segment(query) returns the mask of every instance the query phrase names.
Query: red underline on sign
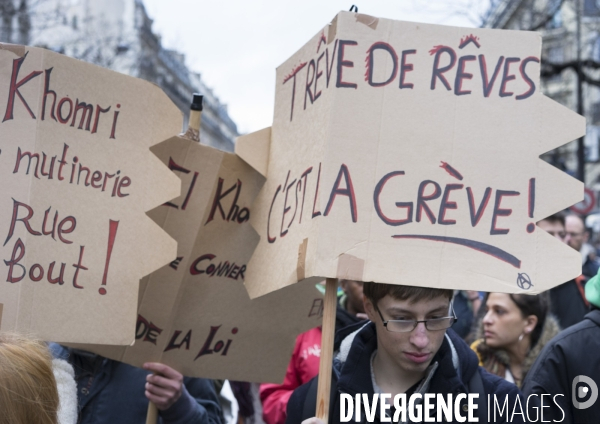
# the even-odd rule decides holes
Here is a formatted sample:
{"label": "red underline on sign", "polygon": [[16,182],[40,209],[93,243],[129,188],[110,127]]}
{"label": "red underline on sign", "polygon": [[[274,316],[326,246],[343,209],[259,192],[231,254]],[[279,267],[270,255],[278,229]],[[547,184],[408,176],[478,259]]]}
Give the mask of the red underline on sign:
{"label": "red underline on sign", "polygon": [[484,243],[473,240],[461,238],[443,236],[421,235],[414,234],[412,235],[394,235],[391,237],[398,239],[418,239],[449,243],[460,245],[489,255],[495,258],[505,262],[513,266],[518,269],[520,269],[521,261],[513,255],[497,247]]}

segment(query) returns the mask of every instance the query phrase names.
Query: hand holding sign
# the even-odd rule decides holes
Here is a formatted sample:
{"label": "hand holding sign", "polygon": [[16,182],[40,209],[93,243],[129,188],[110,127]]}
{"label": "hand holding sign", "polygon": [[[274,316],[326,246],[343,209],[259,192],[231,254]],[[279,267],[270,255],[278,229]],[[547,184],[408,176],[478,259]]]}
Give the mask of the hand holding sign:
{"label": "hand holding sign", "polygon": [[178,372],[169,366],[159,363],[145,363],[143,368],[153,372],[153,374],[147,376],[147,382],[145,388],[145,396],[160,410],[165,410],[169,408],[181,397],[183,390],[183,376]]}

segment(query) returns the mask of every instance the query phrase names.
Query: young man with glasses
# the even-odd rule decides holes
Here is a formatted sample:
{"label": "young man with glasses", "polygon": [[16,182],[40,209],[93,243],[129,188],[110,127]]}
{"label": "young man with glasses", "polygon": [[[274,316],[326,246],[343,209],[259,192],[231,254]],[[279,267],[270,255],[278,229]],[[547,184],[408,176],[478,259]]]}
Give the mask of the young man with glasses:
{"label": "young man with glasses", "polygon": [[[354,398],[356,394],[366,394],[371,401],[374,394],[391,394],[391,399],[400,394],[405,394],[407,399],[414,394],[442,394],[446,400],[451,393],[455,399],[459,393],[479,393],[479,409],[486,409],[473,414],[481,422],[525,422],[525,416],[511,413],[519,400],[524,411],[526,402],[516,386],[488,373],[479,366],[476,355],[460,337],[450,328],[456,319],[451,303],[453,291],[449,290],[370,283],[364,283],[364,302],[365,310],[371,322],[350,327],[345,331],[345,336],[336,348],[329,415],[331,424],[341,422],[340,394],[348,394]],[[295,390],[288,404],[287,424],[298,424],[305,420],[311,423],[321,423],[314,416],[316,401],[316,383],[312,381]],[[493,394],[502,405],[507,400],[508,409],[493,415]],[[464,414],[460,417],[453,416],[453,422],[465,422],[461,419],[468,417],[467,399],[457,408]],[[491,415],[488,421],[487,395],[491,395],[489,408]],[[388,416],[393,418],[395,410],[392,403]],[[379,422],[380,414],[378,404],[375,422]],[[435,418],[437,406],[432,410]],[[365,418],[364,409],[361,418]]]}

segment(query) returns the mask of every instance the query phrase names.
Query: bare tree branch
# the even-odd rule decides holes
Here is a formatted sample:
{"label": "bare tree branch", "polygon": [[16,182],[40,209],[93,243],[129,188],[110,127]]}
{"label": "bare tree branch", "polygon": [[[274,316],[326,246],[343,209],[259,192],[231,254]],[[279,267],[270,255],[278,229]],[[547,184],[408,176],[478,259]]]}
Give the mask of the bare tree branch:
{"label": "bare tree branch", "polygon": [[532,31],[536,31],[543,28],[553,19],[557,12],[561,9],[564,2],[564,0],[560,0],[554,8],[546,14],[544,18],[536,25],[532,26],[529,30]]}

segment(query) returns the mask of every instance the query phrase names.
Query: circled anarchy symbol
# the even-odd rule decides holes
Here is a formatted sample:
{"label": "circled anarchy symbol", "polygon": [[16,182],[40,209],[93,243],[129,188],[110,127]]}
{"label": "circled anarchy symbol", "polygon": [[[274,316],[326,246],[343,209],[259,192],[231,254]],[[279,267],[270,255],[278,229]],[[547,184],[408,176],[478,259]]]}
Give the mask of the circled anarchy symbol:
{"label": "circled anarchy symbol", "polygon": [[533,285],[529,276],[525,273],[518,273],[517,282],[517,286],[521,289],[525,290],[529,290]]}

